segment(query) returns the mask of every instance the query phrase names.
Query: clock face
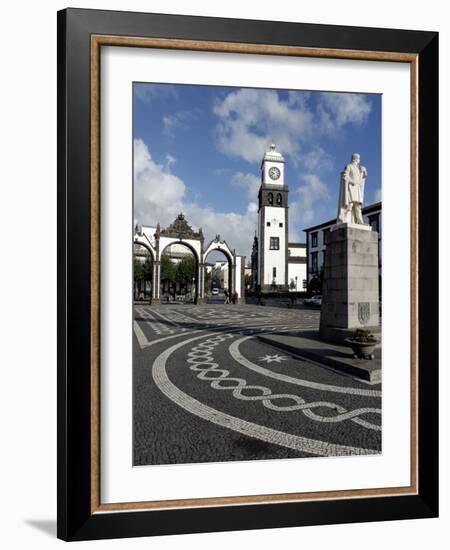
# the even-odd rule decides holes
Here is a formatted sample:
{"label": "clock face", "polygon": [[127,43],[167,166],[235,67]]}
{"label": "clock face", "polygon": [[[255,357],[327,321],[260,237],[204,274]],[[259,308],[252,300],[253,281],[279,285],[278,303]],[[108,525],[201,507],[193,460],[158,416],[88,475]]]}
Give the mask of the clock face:
{"label": "clock face", "polygon": [[276,167],[271,167],[268,172],[269,175],[272,180],[276,180],[279,179],[280,175],[280,170]]}

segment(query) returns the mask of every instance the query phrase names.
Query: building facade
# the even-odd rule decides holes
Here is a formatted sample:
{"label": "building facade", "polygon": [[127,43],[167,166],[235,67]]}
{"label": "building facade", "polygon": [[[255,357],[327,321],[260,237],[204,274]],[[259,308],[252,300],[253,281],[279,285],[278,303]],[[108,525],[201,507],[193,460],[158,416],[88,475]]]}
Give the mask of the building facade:
{"label": "building facade", "polygon": [[293,243],[288,243],[288,285],[290,291],[303,292],[307,290],[307,256],[306,251],[307,247],[306,243]]}
{"label": "building facade", "polygon": [[[307,279],[309,289],[313,292],[321,292],[321,276],[323,269],[325,249],[327,236],[332,226],[336,224],[336,219],[332,219],[320,224],[304,229],[306,236],[307,264]],[[362,209],[363,218],[365,223],[369,224],[373,230],[378,232],[379,262],[379,288],[381,294],[381,280],[382,258],[381,250],[382,232],[382,203],[378,202],[367,206]]]}
{"label": "building facade", "polygon": [[229,290],[229,266],[228,261],[223,261],[219,260],[214,262],[213,264],[207,265],[207,269],[211,274],[211,285],[217,287],[221,289],[225,289]]}

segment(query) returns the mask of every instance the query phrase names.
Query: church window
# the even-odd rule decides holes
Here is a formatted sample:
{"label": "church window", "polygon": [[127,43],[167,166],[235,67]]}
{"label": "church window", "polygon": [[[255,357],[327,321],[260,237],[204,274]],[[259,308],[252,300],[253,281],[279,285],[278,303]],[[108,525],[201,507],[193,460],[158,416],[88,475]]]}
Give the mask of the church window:
{"label": "church window", "polygon": [[276,200],[277,205],[281,206],[282,204],[282,197],[281,193],[277,193]]}
{"label": "church window", "polygon": [[279,241],[279,237],[270,237],[270,250],[279,250],[280,248]]}
{"label": "church window", "polygon": [[279,223],[279,227],[282,228],[283,227],[283,223],[281,223],[283,222]]}
{"label": "church window", "polygon": [[275,281],[276,277],[276,267],[273,267],[273,278]]}
{"label": "church window", "polygon": [[266,222],[266,226],[269,227],[271,226],[271,223],[270,222]]}
{"label": "church window", "polygon": [[313,247],[317,247],[318,245],[318,235],[317,231],[312,233],[311,234],[311,246]]}
{"label": "church window", "polygon": [[274,193],[270,192],[268,194],[268,203],[271,205],[273,205],[274,199],[273,194]]}

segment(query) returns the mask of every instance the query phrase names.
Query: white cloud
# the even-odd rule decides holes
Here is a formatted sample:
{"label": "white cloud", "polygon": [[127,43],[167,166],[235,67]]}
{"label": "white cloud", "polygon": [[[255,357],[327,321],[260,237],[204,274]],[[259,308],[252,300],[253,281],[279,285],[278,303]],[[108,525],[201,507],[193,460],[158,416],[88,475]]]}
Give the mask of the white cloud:
{"label": "white cloud", "polygon": [[170,161],[160,165],[154,161],[146,144],[138,138],[134,142],[134,213],[135,221],[144,225],[155,226],[159,221],[163,228],[173,222],[177,215],[181,212],[185,214],[188,221],[194,228],[202,228],[207,242],[219,234],[226,240],[231,248],[235,248],[237,253],[246,255],[249,259],[257,220],[257,206],[254,202],[249,202],[246,214],[239,214],[231,212],[218,212],[209,207],[202,207],[195,203],[185,201],[186,184],[170,170],[175,160],[170,156]]}
{"label": "white cloud", "polygon": [[179,111],[172,114],[167,115],[163,116],[163,132],[169,139],[173,139],[175,136],[176,131],[187,129],[189,121],[195,119],[195,115],[191,112],[183,111]]}
{"label": "white cloud", "polygon": [[171,168],[174,161],[173,157],[167,158],[165,164],[158,164],[153,160],[145,143],[137,138],[134,142],[134,215],[139,222],[145,224],[148,213],[152,212],[152,217],[164,224],[172,221],[182,206],[186,188],[182,180],[172,173]]}
{"label": "white cloud", "polygon": [[215,136],[219,149],[227,155],[240,157],[250,162],[259,162],[270,142],[274,141],[282,152],[296,158],[300,150],[300,138],[305,137],[310,133],[312,126],[312,114],[303,104],[299,106],[291,98],[286,101],[281,100],[277,92],[273,90],[240,89],[229,94],[223,99],[216,102],[213,108],[213,113],[219,118],[215,130]]}
{"label": "white cloud", "polygon": [[331,134],[342,127],[347,124],[353,124],[357,126],[361,126],[365,124],[371,111],[371,103],[365,94],[341,93],[332,93],[328,92],[321,94],[317,109],[320,127],[323,132]]}
{"label": "white cloud", "polygon": [[195,227],[202,227],[205,238],[205,245],[214,238],[216,234],[220,234],[222,239],[225,239],[230,247],[235,249],[236,253],[245,255],[248,260],[250,258],[251,248],[254,234],[257,223],[256,211],[248,211],[244,215],[231,212],[220,213],[211,208],[205,208],[192,203],[184,205],[184,211],[189,222]]}
{"label": "white cloud", "polygon": [[309,173],[316,172],[325,172],[330,171],[333,167],[333,160],[332,156],[327,153],[322,147],[316,146],[308,152],[303,155],[301,161]]}
{"label": "white cloud", "polygon": [[374,195],[374,202],[380,202],[382,199],[382,190],[383,189],[379,188],[375,190]]}
{"label": "white cloud", "polygon": [[155,103],[155,101],[168,99],[172,100],[178,98],[178,88],[174,85],[160,84],[156,84],[136,83],[134,86],[134,92],[136,97],[143,102],[147,104]]}
{"label": "white cloud", "polygon": [[251,173],[246,173],[238,172],[233,174],[231,181],[232,185],[237,188],[243,189],[246,191],[248,199],[254,200],[258,195],[259,190],[261,183],[260,178],[255,175]]}
{"label": "white cloud", "polygon": [[168,137],[173,139],[174,135],[173,131],[176,126],[179,125],[179,121],[175,115],[166,115],[168,116],[163,116],[163,133]]}
{"label": "white cloud", "polygon": [[288,91],[288,102],[290,106],[295,106],[300,107],[303,109],[307,109],[307,105],[308,101],[311,96],[311,92],[304,92],[299,93],[298,91]]}
{"label": "white cloud", "polygon": [[[313,170],[312,165],[320,157],[326,168],[330,166],[331,159],[323,149],[317,145],[317,140],[324,136],[334,136],[346,125],[362,126],[367,122],[372,106],[369,98],[364,94],[340,93],[325,92],[320,94],[316,104],[310,101],[311,93],[289,91],[285,100],[274,90],[240,89],[229,94],[214,103],[213,112],[218,118],[214,133],[219,150],[229,156],[239,157],[251,162],[260,162],[264,151],[273,140],[281,151],[291,158],[296,165],[306,164],[308,170]],[[312,149],[307,151],[312,142]]]}
{"label": "white cloud", "polygon": [[166,171],[170,171],[172,165],[175,164],[176,160],[172,155],[168,154],[166,154],[164,167]]}
{"label": "white cloud", "polygon": [[290,215],[293,214],[293,218],[292,223],[308,224],[319,214],[325,209],[326,203],[330,197],[327,187],[317,175],[313,174],[307,174],[301,177],[303,183],[296,190],[297,197],[290,205]]}
{"label": "white cloud", "polygon": [[294,200],[289,202],[288,220],[289,230],[289,242],[302,242],[306,239],[302,230],[305,228],[305,224],[303,208],[299,200]]}

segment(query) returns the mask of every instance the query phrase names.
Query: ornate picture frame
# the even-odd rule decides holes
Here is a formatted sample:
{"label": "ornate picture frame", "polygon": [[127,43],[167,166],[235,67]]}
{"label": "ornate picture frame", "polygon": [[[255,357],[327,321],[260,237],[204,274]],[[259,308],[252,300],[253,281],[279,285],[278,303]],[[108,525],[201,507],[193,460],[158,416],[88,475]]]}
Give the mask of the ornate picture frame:
{"label": "ornate picture frame", "polygon": [[[438,515],[438,292],[437,288],[438,240],[438,34],[433,32],[350,27],[77,9],[66,9],[58,14],[58,537],[67,540],[77,540],[343,523],[434,517]],[[411,426],[410,485],[406,487],[369,488],[350,490],[276,494],[104,504],[100,496],[101,461],[100,452],[100,315],[102,305],[100,299],[100,165],[100,51],[107,46],[282,56],[397,62],[410,65],[411,134],[411,241],[411,347]]]}

